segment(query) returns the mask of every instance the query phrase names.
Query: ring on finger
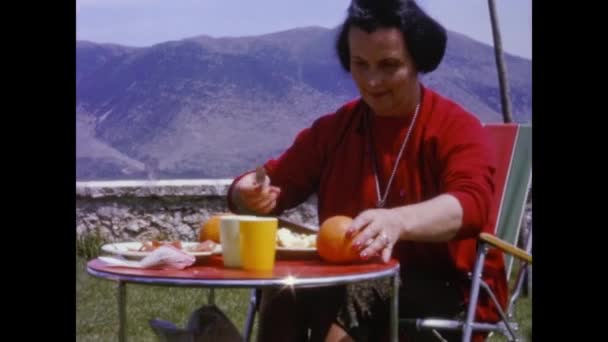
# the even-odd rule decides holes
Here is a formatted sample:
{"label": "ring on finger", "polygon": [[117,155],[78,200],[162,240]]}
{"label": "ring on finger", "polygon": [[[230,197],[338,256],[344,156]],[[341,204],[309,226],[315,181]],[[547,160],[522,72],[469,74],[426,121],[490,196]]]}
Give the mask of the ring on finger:
{"label": "ring on finger", "polygon": [[389,238],[386,234],[386,232],[385,234],[384,232],[379,235],[382,240],[383,245],[388,245],[390,243],[390,239]]}

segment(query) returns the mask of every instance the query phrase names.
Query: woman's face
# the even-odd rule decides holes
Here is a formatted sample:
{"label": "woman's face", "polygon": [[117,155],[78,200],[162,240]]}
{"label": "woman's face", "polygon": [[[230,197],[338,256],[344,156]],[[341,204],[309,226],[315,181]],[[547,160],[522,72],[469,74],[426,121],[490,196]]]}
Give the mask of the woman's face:
{"label": "woman's face", "polygon": [[406,115],[415,108],[418,100],[418,88],[417,71],[408,50],[405,45],[402,33],[396,28],[380,28],[370,34],[357,27],[351,27],[348,36],[350,51],[350,67],[352,76],[364,100],[378,116],[399,116]]}

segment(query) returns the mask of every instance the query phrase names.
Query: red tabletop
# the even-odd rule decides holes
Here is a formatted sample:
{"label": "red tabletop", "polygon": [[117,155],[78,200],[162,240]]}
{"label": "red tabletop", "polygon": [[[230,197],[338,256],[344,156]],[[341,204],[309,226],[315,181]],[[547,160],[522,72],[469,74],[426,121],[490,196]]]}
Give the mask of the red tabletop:
{"label": "red tabletop", "polygon": [[110,266],[97,259],[88,262],[87,271],[92,275],[104,278],[129,282],[192,286],[242,287],[287,285],[300,286],[328,286],[397,275],[399,271],[399,263],[394,259],[385,264],[381,260],[355,264],[338,265],[325,262],[318,258],[311,258],[300,260],[276,260],[274,270],[270,272],[256,272],[224,267],[221,256],[213,256],[185,269],[181,270],[167,269],[144,269]]}

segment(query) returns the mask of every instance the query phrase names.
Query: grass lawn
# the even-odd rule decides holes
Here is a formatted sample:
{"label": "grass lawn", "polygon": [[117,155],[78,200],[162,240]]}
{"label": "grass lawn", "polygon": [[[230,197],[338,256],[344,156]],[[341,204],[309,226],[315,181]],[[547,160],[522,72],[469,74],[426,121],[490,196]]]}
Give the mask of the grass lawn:
{"label": "grass lawn", "polygon": [[[197,288],[183,288],[127,284],[127,337],[129,341],[155,341],[156,337],[148,325],[148,321],[153,318],[158,318],[171,321],[180,326],[185,326],[190,313],[207,302],[209,290]],[[115,282],[89,276],[86,272],[86,259],[77,258],[76,263],[77,282],[76,287],[76,331],[77,341],[113,341],[117,340],[118,312]],[[249,289],[220,289],[215,291],[215,302],[231,319],[241,330],[244,324],[249,296]]]}
{"label": "grass lawn", "polygon": [[[192,288],[182,288],[129,284],[127,288],[127,340],[132,341],[156,341],[156,338],[148,324],[149,319],[158,318],[171,321],[184,327],[191,312],[207,302],[208,289]],[[118,314],[115,282],[89,276],[86,272],[86,257],[76,257],[76,333],[77,341],[85,342],[94,341],[117,341]],[[250,289],[217,289],[215,293],[215,302],[231,319],[238,328],[242,330],[248,305]],[[526,340],[531,341],[531,299],[523,298],[518,304],[518,310],[516,316],[523,331],[522,335]],[[503,337],[493,336],[488,341],[507,341]]]}

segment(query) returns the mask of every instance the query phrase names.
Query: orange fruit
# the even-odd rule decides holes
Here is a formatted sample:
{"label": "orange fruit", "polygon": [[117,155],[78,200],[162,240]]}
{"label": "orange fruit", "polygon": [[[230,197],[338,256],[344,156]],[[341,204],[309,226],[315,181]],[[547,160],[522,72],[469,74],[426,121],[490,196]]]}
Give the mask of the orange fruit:
{"label": "orange fruit", "polygon": [[346,232],[353,219],[346,216],[339,215],[328,218],[324,221],[319,229],[317,236],[317,252],[322,259],[333,263],[346,263],[355,262],[360,260],[359,254],[354,250],[352,248],[353,237],[346,237]]}
{"label": "orange fruit", "polygon": [[212,216],[202,224],[200,229],[198,239],[200,243],[207,240],[211,240],[217,243],[221,242],[220,241],[220,235],[219,231],[220,223],[220,216],[231,215],[231,213],[221,213]]}

